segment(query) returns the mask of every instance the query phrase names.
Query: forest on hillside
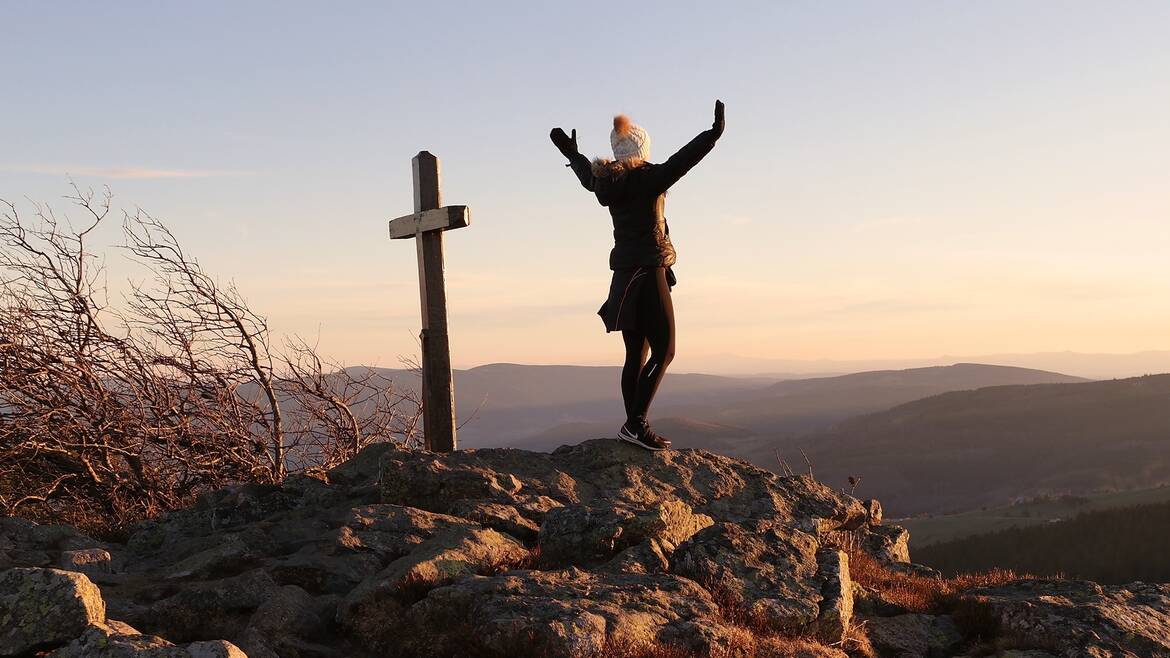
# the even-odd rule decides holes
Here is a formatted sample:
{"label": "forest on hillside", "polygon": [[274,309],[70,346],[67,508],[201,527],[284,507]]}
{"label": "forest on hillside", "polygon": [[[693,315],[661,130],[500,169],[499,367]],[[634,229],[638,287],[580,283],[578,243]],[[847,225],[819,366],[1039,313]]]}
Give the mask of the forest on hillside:
{"label": "forest on hillside", "polygon": [[1109,584],[1121,584],[1135,581],[1154,582],[1170,582],[1170,563],[1165,548],[1170,544],[1170,502],[1083,513],[1071,519],[1034,527],[1016,528],[931,545],[914,551],[912,560],[936,568],[948,575],[997,567],[1040,575],[1061,575],[1067,578],[1086,579]]}

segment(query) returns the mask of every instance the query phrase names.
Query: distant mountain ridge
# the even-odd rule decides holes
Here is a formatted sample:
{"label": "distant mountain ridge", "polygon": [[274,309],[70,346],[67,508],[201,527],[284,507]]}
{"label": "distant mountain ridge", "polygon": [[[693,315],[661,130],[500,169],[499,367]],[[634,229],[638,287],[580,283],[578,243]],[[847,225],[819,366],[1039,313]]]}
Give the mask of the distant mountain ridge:
{"label": "distant mountain ridge", "polygon": [[686,362],[691,369],[717,374],[732,375],[784,373],[783,378],[817,376],[867,371],[914,368],[949,364],[959,362],[989,363],[1060,372],[1092,379],[1123,378],[1151,374],[1170,372],[1170,350],[1148,350],[1131,353],[1084,353],[1068,351],[1025,353],[1003,353],[976,355],[943,355],[925,358],[887,359],[819,359],[813,360],[764,358],[727,354],[700,355],[688,358]]}
{"label": "distant mountain ridge", "polygon": [[[862,372],[839,376],[791,380],[778,382],[762,390],[759,395],[748,397],[719,409],[712,417],[717,420],[751,428],[761,432],[776,432],[779,419],[788,421],[782,431],[809,431],[829,422],[855,415],[885,409],[896,405],[945,392],[1011,384],[1066,383],[1083,382],[1087,380],[1058,373],[1007,366],[960,363],[955,365]],[[694,411],[695,416],[708,417],[700,411]]]}
{"label": "distant mountain ridge", "polygon": [[[1009,384],[1082,382],[1086,380],[1056,373],[1001,366],[977,364],[957,364],[895,371],[877,371],[830,377],[783,381],[755,387],[735,389],[730,387],[681,400],[672,374],[664,381],[662,394],[652,410],[651,419],[658,430],[672,439],[677,447],[700,447],[748,459],[768,468],[776,466],[773,444],[785,437],[826,429],[840,420],[948,391]],[[562,444],[612,435],[621,421],[620,406],[594,421],[575,421],[545,428],[506,444],[531,449],[551,450]]]}

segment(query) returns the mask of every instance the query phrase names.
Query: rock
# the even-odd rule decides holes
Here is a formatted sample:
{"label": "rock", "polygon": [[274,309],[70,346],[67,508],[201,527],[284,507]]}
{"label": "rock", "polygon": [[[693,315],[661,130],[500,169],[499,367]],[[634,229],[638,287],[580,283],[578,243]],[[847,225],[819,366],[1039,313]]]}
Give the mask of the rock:
{"label": "rock", "polygon": [[587,566],[609,558],[616,552],[625,549],[622,557],[611,562],[606,569],[631,573],[647,573],[667,570],[669,557],[677,545],[714,522],[708,515],[694,513],[689,505],[676,499],[656,503],[644,510],[631,514],[573,504],[551,510],[545,514],[539,535],[540,557],[545,566]]}
{"label": "rock", "polygon": [[699,532],[677,548],[673,555],[671,571],[694,580],[713,592],[718,599],[743,610],[758,621],[779,632],[798,632],[817,620],[821,613],[822,583],[818,578],[817,542],[811,535],[789,529],[776,522],[759,521],[745,524],[718,523]]}
{"label": "rock", "polygon": [[515,506],[488,501],[468,500],[458,500],[448,509],[448,514],[470,520],[525,541],[532,541],[536,539],[540,529],[539,525],[523,515]]}
{"label": "rock", "polygon": [[6,551],[0,551],[0,569],[12,567],[47,567],[51,565],[52,559],[48,553],[44,551],[17,548]]}
{"label": "rock", "polygon": [[310,547],[298,553],[269,560],[263,568],[278,585],[295,585],[314,595],[329,594],[345,594],[363,581],[377,573],[383,566],[383,561],[374,553],[323,554],[316,549]]}
{"label": "rock", "polygon": [[254,612],[242,637],[241,644],[252,658],[259,658],[265,652],[280,656],[302,654],[299,650],[324,631],[326,626],[319,613],[318,606],[314,599],[300,587],[287,586],[279,589]]}
{"label": "rock", "polygon": [[816,556],[818,568],[817,578],[822,581],[819,613],[815,623],[817,636],[829,643],[840,643],[846,636],[850,627],[853,611],[852,585],[849,574],[848,556],[842,551],[835,549],[820,549]]}
{"label": "rock", "polygon": [[[80,565],[71,566],[66,562],[62,562],[62,553],[84,551],[95,549],[105,550],[108,555],[108,546],[81,533],[70,526],[50,524],[40,525],[34,522],[13,517],[0,517],[0,568],[11,567],[45,567],[56,566],[70,570],[81,571]],[[94,563],[87,568],[87,573],[94,575],[108,572],[101,564]]]}
{"label": "rock", "polygon": [[176,646],[160,637],[141,634],[124,624],[112,622],[93,624],[83,633],[67,645],[49,654],[49,658],[249,658],[244,652],[234,645],[225,641],[207,641],[195,642],[183,647]]}
{"label": "rock", "polygon": [[581,505],[570,505],[554,509],[546,514],[540,527],[539,538],[540,558],[543,564],[551,566],[576,565],[589,565],[608,558],[616,552],[618,539],[621,535],[626,518],[608,509],[594,509]]}
{"label": "rock", "polygon": [[372,610],[382,609],[384,600],[392,599],[411,604],[432,589],[450,582],[457,578],[480,573],[497,573],[526,560],[530,554],[518,541],[492,530],[479,528],[453,527],[423,543],[413,552],[393,562],[385,569],[361,584],[348,594],[338,606],[337,619],[344,626],[355,629],[364,627],[364,617],[370,616]]}
{"label": "rock", "polygon": [[635,574],[666,573],[670,567],[670,556],[675,548],[665,544],[656,539],[651,539],[622,551],[616,556],[596,569],[602,571]]}
{"label": "rock", "polygon": [[909,532],[904,528],[897,526],[869,526],[861,530],[861,548],[866,552],[876,557],[883,562],[900,563],[906,563],[910,561],[909,548]]}
{"label": "rock", "polygon": [[318,613],[316,604],[313,598],[301,588],[293,586],[287,586],[279,589],[255,611],[249,623],[249,628],[254,628],[269,636],[281,636],[310,637],[322,628],[323,622]]}
{"label": "rock", "polygon": [[246,569],[255,557],[248,545],[237,533],[222,536],[217,545],[183,559],[169,569],[164,578],[169,579],[194,578],[204,579],[238,572]]}
{"label": "rock", "polygon": [[148,622],[140,625],[173,641],[185,642],[208,637],[233,637],[242,632],[254,611],[276,593],[277,585],[264,571],[255,570],[241,575],[212,581],[193,583],[172,596],[159,601],[151,607]]}
{"label": "rock", "polygon": [[[327,474],[307,474],[301,473],[288,476],[281,485],[283,490],[297,499],[294,504],[301,507],[325,508],[344,503],[348,492],[339,487],[331,486]],[[376,487],[372,481],[368,488],[372,494],[376,493]],[[377,477],[376,470],[373,477]]]}
{"label": "rock", "polygon": [[49,654],[50,658],[189,658],[189,653],[160,637],[140,634],[134,630],[102,623],[98,623],[90,626],[70,643]]}
{"label": "rock", "polygon": [[0,549],[10,548],[15,537],[29,532],[33,528],[37,526],[36,522],[18,517],[8,516],[0,516]]}
{"label": "rock", "polygon": [[1021,580],[994,587],[965,592],[961,600],[965,615],[993,628],[1008,641],[1014,641],[1017,649],[1037,648],[1069,655],[1096,657],[1119,656],[1170,657],[1170,584],[1148,584],[1137,582],[1126,585],[1101,585],[1086,581],[1042,580]]}
{"label": "rock", "polygon": [[208,641],[194,642],[186,646],[186,650],[191,658],[249,658],[246,654],[232,643],[220,640]]}
{"label": "rock", "polygon": [[248,623],[248,628],[267,640],[266,644],[279,654],[290,653],[284,645],[295,645],[316,636],[325,629],[325,624],[318,611],[317,604],[307,591],[292,585],[276,590],[274,595],[265,602],[261,603]]}
{"label": "rock", "polygon": [[867,521],[869,525],[881,525],[883,518],[883,509],[880,502],[875,499],[869,499],[864,502],[864,504],[867,514]]}
{"label": "rock", "polygon": [[58,561],[61,569],[89,574],[107,574],[111,572],[112,556],[107,550],[100,548],[91,548],[78,550],[63,551]]}
{"label": "rock", "polygon": [[456,501],[470,499],[507,500],[522,489],[522,483],[511,473],[501,473],[478,464],[443,461],[437,457],[424,461],[390,461],[383,473],[381,484],[381,502],[405,505],[436,511],[449,508]]}
{"label": "rock", "polygon": [[235,643],[246,653],[249,658],[281,658],[280,654],[269,644],[275,644],[275,640],[264,635],[251,627],[245,629],[242,633],[234,638]]}
{"label": "rock", "polygon": [[119,621],[107,618],[104,625],[113,632],[129,635],[135,635],[140,634],[138,630],[126,623]]}
{"label": "rock", "polygon": [[[87,537],[71,526],[65,525],[46,524],[34,526],[28,530],[26,540],[38,548],[47,549],[76,548],[86,548],[98,545],[96,541]],[[61,545],[70,540],[76,540],[76,543],[67,547]]]}
{"label": "rock", "polygon": [[866,634],[873,646],[881,655],[902,658],[918,657],[925,658],[943,658],[954,655],[955,650],[963,640],[963,636],[951,617],[911,613],[888,617],[871,618],[865,621]]}
{"label": "rock", "polygon": [[11,656],[23,654],[39,648],[49,648],[68,642],[82,633],[90,624],[103,622],[105,618],[105,604],[97,587],[84,574],[53,569],[23,568],[12,568],[0,574],[0,656]]}
{"label": "rock", "polygon": [[196,509],[205,510],[212,530],[234,528],[269,517],[278,512],[291,509],[295,503],[295,496],[277,484],[246,483],[231,486],[202,495],[197,502]]}
{"label": "rock", "polygon": [[455,633],[449,638],[405,637],[406,643],[427,643],[432,649],[436,642],[475,642],[473,646],[506,655],[579,656],[598,652],[608,640],[633,646],[659,641],[687,648],[697,655],[705,653],[722,628],[718,619],[720,611],[706,591],[691,581],[668,575],[639,576],[589,573],[574,568],[560,571],[519,571],[499,576],[470,578],[435,590],[406,613],[406,623],[416,628],[450,627],[469,631]]}
{"label": "rock", "polygon": [[370,551],[386,563],[408,554],[439,531],[457,527],[470,528],[478,525],[474,522],[453,516],[429,512],[415,508],[389,504],[377,504],[358,507],[351,510],[345,523],[335,536],[335,547],[337,551]]}
{"label": "rock", "polygon": [[326,475],[326,481],[332,485],[351,490],[362,490],[372,487],[376,487],[381,479],[385,461],[388,456],[406,453],[393,443],[386,442],[372,444],[363,449],[356,455],[344,463],[328,471]]}
{"label": "rock", "polygon": [[145,571],[162,565],[171,566],[178,560],[203,550],[214,547],[217,541],[210,537],[213,530],[207,510],[201,508],[168,511],[156,519],[145,520],[134,525],[130,532],[126,547],[130,554],[129,564],[134,564],[137,571]]}
{"label": "rock", "polygon": [[708,515],[694,513],[690,505],[678,500],[668,500],[656,504],[648,509],[638,513],[624,523],[620,542],[625,545],[633,545],[654,539],[671,547],[676,547],[699,531],[714,524],[714,520]]}
{"label": "rock", "polygon": [[[533,522],[538,528],[545,515],[553,509],[561,507],[567,504],[545,495],[531,495],[521,494],[513,497],[512,506],[526,519]],[[558,473],[558,477],[571,481],[564,473]]]}

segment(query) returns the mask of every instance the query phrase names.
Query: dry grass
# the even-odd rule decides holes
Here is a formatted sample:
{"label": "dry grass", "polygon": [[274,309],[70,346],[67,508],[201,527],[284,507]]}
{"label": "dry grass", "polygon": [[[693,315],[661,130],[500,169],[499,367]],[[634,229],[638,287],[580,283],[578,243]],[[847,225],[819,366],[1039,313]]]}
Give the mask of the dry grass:
{"label": "dry grass", "polygon": [[[792,638],[773,636],[760,636],[741,628],[726,649],[713,651],[709,658],[845,658],[846,654],[837,649],[806,638]],[[629,643],[609,639],[600,652],[591,654],[589,658],[693,658],[697,654],[688,648],[660,643]],[[872,658],[872,654],[852,654],[863,658]]]}
{"label": "dry grass", "polygon": [[692,652],[683,647],[660,643],[636,643],[619,641],[609,637],[600,651],[592,655],[591,658],[689,658],[693,656]]}
{"label": "dry grass", "polygon": [[915,612],[930,613],[946,612],[953,608],[959,593],[974,588],[1000,585],[1011,581],[1036,577],[1004,569],[993,569],[986,572],[961,574],[948,578],[939,578],[901,573],[892,570],[873,557],[863,552],[857,551],[850,555],[850,574],[853,580],[868,589],[875,591],[887,602]]}

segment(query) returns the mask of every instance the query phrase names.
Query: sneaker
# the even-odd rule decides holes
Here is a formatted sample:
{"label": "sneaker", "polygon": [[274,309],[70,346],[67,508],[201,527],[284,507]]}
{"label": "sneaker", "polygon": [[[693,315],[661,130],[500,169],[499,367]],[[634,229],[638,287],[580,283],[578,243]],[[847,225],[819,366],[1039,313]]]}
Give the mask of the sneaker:
{"label": "sneaker", "polygon": [[663,451],[671,448],[671,441],[657,434],[645,423],[631,427],[629,421],[619,429],[618,438],[647,450],[656,451]]}

